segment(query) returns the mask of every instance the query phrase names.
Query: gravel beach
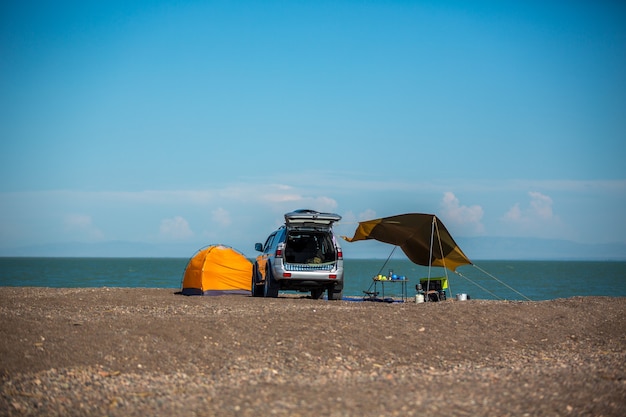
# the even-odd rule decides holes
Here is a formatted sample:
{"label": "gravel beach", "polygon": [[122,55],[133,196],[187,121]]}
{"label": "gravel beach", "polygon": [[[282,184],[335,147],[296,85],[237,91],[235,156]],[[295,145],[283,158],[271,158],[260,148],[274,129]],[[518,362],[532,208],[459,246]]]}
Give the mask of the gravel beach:
{"label": "gravel beach", "polygon": [[7,416],[378,416],[538,416],[625,416],[626,412],[626,298],[582,297],[535,302],[470,300],[433,303],[386,303],[314,300],[293,295],[270,299],[242,296],[184,297],[172,289],[87,288],[67,289],[0,287],[0,415]]}

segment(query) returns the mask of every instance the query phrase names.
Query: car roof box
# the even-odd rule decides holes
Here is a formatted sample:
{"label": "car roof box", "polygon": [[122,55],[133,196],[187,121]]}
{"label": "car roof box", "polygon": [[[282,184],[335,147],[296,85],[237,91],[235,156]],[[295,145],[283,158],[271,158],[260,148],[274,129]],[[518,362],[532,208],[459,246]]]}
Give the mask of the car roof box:
{"label": "car roof box", "polygon": [[323,213],[312,210],[300,209],[285,214],[285,221],[288,226],[312,226],[325,225],[329,226],[338,221],[341,220],[341,216],[333,213]]}

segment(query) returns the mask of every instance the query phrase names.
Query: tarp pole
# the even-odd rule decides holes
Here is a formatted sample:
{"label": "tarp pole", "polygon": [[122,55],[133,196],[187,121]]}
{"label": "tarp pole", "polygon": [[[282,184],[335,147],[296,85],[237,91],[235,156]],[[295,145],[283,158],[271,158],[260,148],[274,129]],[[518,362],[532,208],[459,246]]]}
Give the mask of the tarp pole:
{"label": "tarp pole", "polygon": [[430,240],[429,255],[427,285],[425,295],[426,293],[425,301],[428,302],[429,300],[428,292],[429,292],[431,274],[432,262],[433,249],[434,231],[436,219],[436,216],[433,216],[433,220],[431,224],[431,233]]}
{"label": "tarp pole", "polygon": [[452,293],[451,289],[450,282],[447,270],[445,263],[445,257],[443,253],[443,250],[439,231],[438,226],[436,223],[436,215],[435,217],[435,221],[434,223],[436,228],[438,241],[439,243],[439,248],[442,260],[442,261],[444,272],[448,286],[448,290],[450,297],[452,297]]}

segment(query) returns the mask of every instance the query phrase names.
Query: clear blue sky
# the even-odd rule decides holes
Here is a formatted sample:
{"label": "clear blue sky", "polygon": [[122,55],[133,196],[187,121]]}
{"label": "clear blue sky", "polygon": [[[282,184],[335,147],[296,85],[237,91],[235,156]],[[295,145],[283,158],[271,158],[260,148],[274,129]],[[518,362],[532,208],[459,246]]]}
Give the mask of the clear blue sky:
{"label": "clear blue sky", "polygon": [[626,242],[626,6],[620,1],[265,1],[2,1],[0,16],[0,247],[78,242],[122,241],[185,244],[196,248],[213,242],[233,245],[251,257],[253,245],[281,223],[283,213],[302,207],[335,212],[345,217],[337,232],[351,235],[357,221],[407,212],[437,213],[454,236],[493,236],[552,238],[591,243]]}

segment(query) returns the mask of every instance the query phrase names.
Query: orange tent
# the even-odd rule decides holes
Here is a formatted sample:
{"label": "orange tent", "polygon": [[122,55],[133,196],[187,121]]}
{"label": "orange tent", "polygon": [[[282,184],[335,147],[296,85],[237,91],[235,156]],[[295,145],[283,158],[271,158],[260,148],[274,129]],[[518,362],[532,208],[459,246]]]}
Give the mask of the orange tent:
{"label": "orange tent", "polygon": [[185,270],[182,286],[182,295],[219,295],[232,293],[251,294],[252,263],[244,255],[230,247],[219,245],[212,245],[198,251],[190,260]]}

